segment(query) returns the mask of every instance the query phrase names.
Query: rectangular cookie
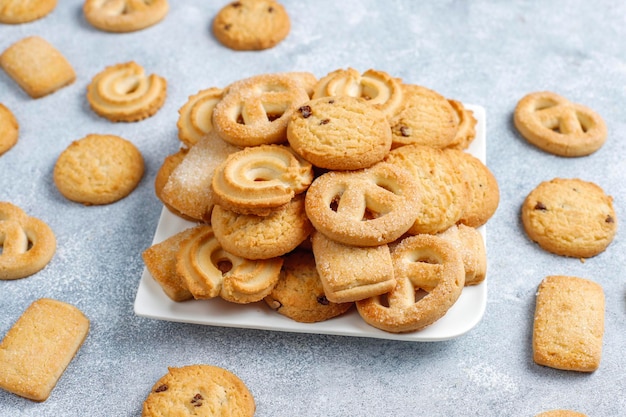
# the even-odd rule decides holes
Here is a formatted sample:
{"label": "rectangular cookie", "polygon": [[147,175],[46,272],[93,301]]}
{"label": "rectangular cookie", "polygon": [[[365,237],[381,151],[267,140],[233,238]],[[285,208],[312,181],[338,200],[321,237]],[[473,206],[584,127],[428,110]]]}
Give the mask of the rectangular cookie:
{"label": "rectangular cookie", "polygon": [[89,321],[80,310],[69,304],[56,300],[43,298],[33,302],[9,330],[0,344],[0,387],[15,394],[38,402],[45,401],[86,337],[89,329]]}
{"label": "rectangular cookie", "polygon": [[603,290],[599,284],[582,278],[567,276],[548,276],[541,283],[537,292],[534,324],[533,331],[533,352],[534,360],[537,364],[559,369],[586,372],[594,372],[599,366],[601,358],[604,327],[605,301]]}

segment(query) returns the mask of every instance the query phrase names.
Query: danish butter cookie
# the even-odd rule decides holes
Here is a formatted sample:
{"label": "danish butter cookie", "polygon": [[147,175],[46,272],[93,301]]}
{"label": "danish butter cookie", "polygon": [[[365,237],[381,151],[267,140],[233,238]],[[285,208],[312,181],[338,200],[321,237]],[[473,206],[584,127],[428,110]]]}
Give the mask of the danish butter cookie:
{"label": "danish butter cookie", "polygon": [[212,28],[214,35],[220,43],[229,48],[236,50],[262,50],[274,47],[288,36],[290,29],[290,18],[284,7],[279,3],[273,0],[240,0],[232,2],[225,6],[218,12],[213,21]]}
{"label": "danish butter cookie", "polygon": [[392,290],[396,284],[389,247],[385,244],[371,247],[360,247],[343,244],[329,239],[321,233],[313,231],[312,240],[312,247],[318,273],[326,296],[328,300],[337,303],[351,302],[386,293]]}
{"label": "danish butter cookie", "polygon": [[319,80],[314,89],[312,98],[347,96],[362,98],[368,103],[382,112],[387,116],[393,115],[400,107],[403,101],[403,91],[401,81],[391,76],[387,72],[371,69],[361,74],[353,68],[335,70]]}
{"label": "danish butter cookie", "polygon": [[85,0],[83,7],[83,12],[86,19],[91,25],[101,30],[109,32],[131,32],[143,29],[156,24],[165,18],[169,10],[169,6],[167,0]]}
{"label": "danish butter cookie", "polygon": [[31,98],[39,98],[52,93],[74,82],[76,78],[74,69],[61,52],[41,37],[31,36],[20,40],[8,47],[0,56],[0,66]]}
{"label": "danish butter cookie", "polygon": [[402,84],[403,103],[389,119],[392,131],[393,148],[409,144],[420,144],[440,148],[448,146],[454,141],[458,127],[457,120],[458,116],[449,101],[437,92],[421,86],[412,84]]}
{"label": "danish butter cookie", "polygon": [[50,261],[56,250],[56,239],[54,233],[46,223],[36,218],[29,216],[20,208],[8,202],[0,202],[0,280],[9,280],[27,277],[34,274],[44,268]]}
{"label": "danish butter cookie", "polygon": [[607,136],[607,127],[602,117],[593,110],[585,106],[571,102],[558,94],[543,91],[528,94],[519,101],[514,112],[514,124],[522,136],[530,143],[545,151],[556,155],[568,157],[575,157],[588,155],[598,150],[605,143]]}
{"label": "danish butter cookie", "polygon": [[601,359],[604,328],[605,301],[603,289],[599,284],[586,279],[568,276],[548,276],[540,284],[537,293],[533,329],[533,359],[537,364],[558,369],[585,372],[592,372],[599,368]]}
{"label": "danish butter cookie", "polygon": [[155,177],[154,187],[156,196],[170,212],[186,220],[193,221],[198,221],[198,220],[184,214],[169,204],[164,196],[164,189],[172,173],[184,159],[188,151],[188,148],[181,148],[176,153],[166,156]]}
{"label": "danish butter cookie", "polygon": [[477,120],[474,116],[473,111],[467,109],[460,101],[449,99],[449,102],[454,110],[456,115],[455,119],[457,127],[455,136],[451,143],[449,143],[446,147],[462,150],[467,149],[475,138],[476,136],[476,128]]}
{"label": "danish butter cookie", "polygon": [[287,137],[292,149],[302,157],[317,167],[336,170],[355,170],[368,167],[382,160],[391,148],[391,131],[388,121],[383,113],[369,105],[365,100],[348,96],[324,97],[306,102],[293,113],[287,126]]}
{"label": "danish butter cookie", "polygon": [[270,294],[264,299],[268,306],[280,314],[298,322],[309,323],[324,321],[343,314],[352,307],[353,303],[335,303],[328,300],[326,296],[317,270],[314,256],[310,251],[298,250],[285,256],[280,278]]}
{"label": "danish butter cookie", "polygon": [[431,235],[417,235],[406,238],[393,248],[392,255],[394,276],[397,284],[385,297],[377,296],[356,302],[357,311],[366,322],[374,327],[393,333],[399,333],[420,330],[441,318],[458,299],[464,286],[464,271],[461,256],[450,243],[439,237]]}
{"label": "danish butter cookie", "polygon": [[223,139],[237,146],[251,146],[286,142],[287,125],[292,113],[304,103],[309,100],[309,91],[308,78],[299,73],[276,73],[272,74],[263,74],[237,81],[227,86],[225,94],[213,111],[213,127]]}
{"label": "danish butter cookie", "polygon": [[484,240],[479,231],[472,227],[461,224],[453,226],[437,236],[443,238],[452,244],[455,250],[461,254],[462,259],[465,272],[465,286],[480,284],[486,277],[487,264],[486,251]]}
{"label": "danish butter cookie", "polygon": [[585,414],[570,410],[566,410],[561,409],[557,410],[552,410],[540,413],[535,416],[536,417],[587,417],[587,415]]}
{"label": "danish butter cookie", "polygon": [[146,75],[143,67],[132,61],[126,63],[118,64],[108,67],[94,77],[88,87],[87,98],[92,110],[99,115],[113,122],[130,122],[139,121],[152,116],[162,107],[166,98],[167,80],[155,74]]}
{"label": "danish butter cookie", "polygon": [[559,255],[584,258],[592,257],[604,251],[612,241],[617,229],[617,219],[611,198],[596,184],[578,179],[568,179],[556,178],[541,183],[527,196],[522,206],[521,215],[524,228],[530,239],[538,243],[540,247],[548,251]]}
{"label": "danish butter cookie", "polygon": [[89,331],[89,319],[77,308],[67,303],[51,299],[43,298],[35,301],[26,309],[0,343],[0,388],[34,401],[41,402],[46,401],[63,373],[82,345]]}
{"label": "danish butter cookie", "polygon": [[18,1],[10,0],[0,0],[0,23],[11,24],[17,24],[30,22],[44,17],[54,10],[57,4],[57,0],[22,0]]}
{"label": "danish butter cookie", "polygon": [[83,138],[73,142],[60,154],[54,167],[53,176],[55,184],[62,195],[70,200],[87,205],[101,205],[113,203],[129,195],[139,183],[144,173],[144,160],[139,150],[130,141],[114,135],[108,135],[90,134]]}
{"label": "danish butter cookie", "polygon": [[200,91],[196,94],[189,97],[187,102],[178,110],[179,118],[177,123],[179,139],[186,145],[190,147],[196,144],[199,140],[210,132],[213,128],[212,121],[213,111],[215,106],[221,99],[223,95],[223,89],[213,87]]}
{"label": "danish butter cookie", "polygon": [[298,247],[311,234],[313,228],[305,213],[304,196],[300,195],[292,199],[289,203],[274,210],[267,216],[261,216],[241,214],[225,209],[218,205],[214,207],[211,217],[211,224],[217,239],[225,250],[235,255],[249,259],[268,259],[283,255]]}
{"label": "danish butter cookie", "polygon": [[19,134],[19,124],[11,111],[0,102],[0,156],[10,149],[17,143]]}
{"label": "danish butter cookie", "polygon": [[197,364],[178,368],[168,367],[168,373],[155,383],[143,404],[142,417],[164,417],[175,416],[179,417],[194,416],[217,416],[250,417],[254,415],[256,408],[253,396],[243,381],[233,373],[225,369],[214,366]]}

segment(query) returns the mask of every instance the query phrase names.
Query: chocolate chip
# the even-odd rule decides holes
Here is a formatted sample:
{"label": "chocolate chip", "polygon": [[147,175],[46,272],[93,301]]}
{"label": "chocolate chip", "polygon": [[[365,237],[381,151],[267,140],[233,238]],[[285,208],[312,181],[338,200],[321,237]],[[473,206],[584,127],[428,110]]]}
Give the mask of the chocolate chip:
{"label": "chocolate chip", "polygon": [[229,29],[233,26],[231,24],[227,24],[225,25],[224,26],[224,30],[228,30],[226,31],[231,30]]}
{"label": "chocolate chip", "polygon": [[307,118],[311,116],[312,112],[312,110],[310,106],[306,105],[301,107],[298,110],[302,115],[305,118]]}
{"label": "chocolate chip", "polygon": [[541,202],[537,202],[537,203],[534,208],[535,210],[539,210],[546,211],[547,209],[547,207]]}
{"label": "chocolate chip", "polygon": [[155,391],[157,393],[167,391],[168,387],[167,385],[163,384],[156,388]]}
{"label": "chocolate chip", "polygon": [[332,99],[328,101],[329,104],[333,104],[336,102],[334,101],[336,100]]}
{"label": "chocolate chip", "polygon": [[268,9],[268,12],[271,13],[274,11],[274,8],[270,6]]}
{"label": "chocolate chip", "polygon": [[232,3],[231,2],[231,6],[235,8],[238,8],[242,6],[241,2],[237,1]]}
{"label": "chocolate chip", "polygon": [[198,393],[192,398],[191,402],[195,407],[199,407],[203,405],[202,400],[203,400],[203,396],[199,393]]}
{"label": "chocolate chip", "polygon": [[400,128],[400,132],[403,137],[409,137],[411,134],[411,128],[405,126],[401,126]]}
{"label": "chocolate chip", "polygon": [[605,220],[606,223],[614,223],[614,219],[611,215],[607,215],[606,219]]}
{"label": "chocolate chip", "polygon": [[321,120],[319,124],[322,125],[328,124],[330,121],[330,119],[324,119],[322,120]]}
{"label": "chocolate chip", "polygon": [[322,305],[328,305],[329,303],[329,302],[325,295],[324,295],[317,297],[317,302]]}

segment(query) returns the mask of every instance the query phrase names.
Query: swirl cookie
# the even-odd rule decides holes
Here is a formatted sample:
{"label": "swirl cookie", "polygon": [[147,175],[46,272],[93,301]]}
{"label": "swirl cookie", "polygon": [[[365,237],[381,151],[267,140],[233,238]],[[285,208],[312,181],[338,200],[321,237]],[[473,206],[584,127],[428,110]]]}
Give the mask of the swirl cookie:
{"label": "swirl cookie", "polygon": [[608,196],[598,185],[579,179],[568,179],[556,178],[541,183],[528,194],[522,206],[521,215],[524,228],[530,239],[538,243],[540,247],[555,254],[564,256],[584,258],[592,257],[604,251],[611,244],[617,229],[617,220],[612,197]]}
{"label": "swirl cookie", "polygon": [[270,294],[264,299],[268,306],[280,314],[298,322],[309,323],[324,321],[343,314],[351,308],[354,303],[335,303],[328,300],[325,294],[316,266],[315,258],[310,251],[298,250],[285,256],[280,279]]}
{"label": "swirl cookie", "polygon": [[0,280],[10,280],[24,278],[39,272],[50,262],[56,250],[56,239],[54,233],[48,225],[42,221],[28,215],[20,208],[8,202],[0,202]]}
{"label": "swirl cookie", "polygon": [[530,143],[547,152],[560,156],[571,157],[586,156],[598,150],[604,143],[607,137],[607,128],[604,121],[599,114],[587,107],[570,101],[560,95],[550,92],[535,92],[527,95],[518,102],[514,112],[514,124],[522,136]]}
{"label": "swirl cookie", "polygon": [[169,9],[168,0],[86,0],[83,6],[83,12],[86,20],[93,26],[101,30],[109,32],[131,32],[143,29],[156,24],[165,18]]}
{"label": "swirl cookie", "polygon": [[293,150],[302,157],[317,167],[336,170],[355,170],[368,167],[382,160],[391,148],[391,132],[388,121],[382,112],[370,106],[365,100],[348,96],[324,97],[306,102],[293,113],[287,126],[287,138]]}
{"label": "swirl cookie", "polygon": [[255,401],[251,393],[243,381],[233,373],[225,369],[214,366],[197,364],[178,368],[168,367],[168,373],[155,383],[143,404],[142,417],[193,416],[225,416],[252,417],[256,409]]}
{"label": "swirl cookie", "polygon": [[241,0],[232,2],[225,6],[218,12],[213,21],[212,28],[214,35],[220,43],[229,48],[236,50],[262,50],[274,47],[288,36],[290,29],[290,19],[284,7],[274,0]]}
{"label": "swirl cookie", "polygon": [[189,147],[195,145],[200,139],[208,134],[213,128],[212,121],[213,111],[216,105],[221,99],[223,95],[223,89],[214,87],[199,91],[198,93],[189,97],[187,102],[178,110],[179,118],[177,122],[178,134],[180,140]]}
{"label": "swirl cookie", "polygon": [[113,122],[130,122],[139,121],[152,116],[163,106],[166,97],[167,81],[156,74],[146,75],[143,67],[132,61],[126,63],[118,64],[108,67],[94,77],[88,87],[87,98],[92,110],[99,115]]}
{"label": "swirl cookie", "polygon": [[130,141],[114,135],[102,135],[92,134],[73,142],[61,153],[56,162],[53,173],[54,183],[61,194],[68,199],[86,205],[101,205],[113,203],[127,196],[136,188],[144,174],[144,160],[139,150]]}
{"label": "swirl cookie", "polygon": [[11,111],[0,102],[0,156],[10,149],[17,143],[19,134],[19,124]]}
{"label": "swirl cookie", "polygon": [[19,1],[7,0],[0,0],[0,23],[9,24],[17,24],[30,22],[44,17],[54,10],[57,4],[57,0],[23,0]]}
{"label": "swirl cookie", "polygon": [[457,127],[456,133],[454,139],[446,146],[449,148],[464,150],[468,148],[476,136],[476,128],[477,120],[474,116],[472,111],[468,109],[460,102],[455,100],[449,99],[449,102],[454,110],[456,115],[455,120]]}

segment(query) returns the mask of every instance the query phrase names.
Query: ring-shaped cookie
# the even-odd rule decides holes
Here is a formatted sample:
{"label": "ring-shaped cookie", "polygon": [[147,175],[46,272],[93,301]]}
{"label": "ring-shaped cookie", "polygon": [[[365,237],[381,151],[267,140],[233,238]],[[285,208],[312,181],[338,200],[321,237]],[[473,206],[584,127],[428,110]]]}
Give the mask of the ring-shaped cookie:
{"label": "ring-shaped cookie", "polygon": [[0,280],[9,280],[27,277],[34,274],[44,268],[52,258],[56,250],[56,239],[54,233],[48,225],[39,219],[29,216],[17,206],[7,202],[0,202]]}
{"label": "ring-shaped cookie", "polygon": [[527,95],[518,102],[514,112],[514,124],[523,137],[532,144],[545,151],[559,156],[574,157],[589,155],[599,149],[605,142],[607,135],[607,128],[604,121],[599,114],[587,107],[570,101],[560,95],[550,92],[535,92]]}
{"label": "ring-shaped cookie", "polygon": [[223,89],[214,87],[200,91],[196,94],[189,97],[187,102],[178,110],[179,118],[177,124],[179,139],[189,147],[193,146],[213,129],[212,118],[214,107],[221,99],[223,95]]}
{"label": "ring-shaped cookie", "polygon": [[377,246],[394,241],[407,231],[415,220],[419,206],[420,186],[407,170],[387,163],[379,163],[371,167],[360,171],[328,172],[315,179],[307,191],[305,204],[307,215],[316,229],[331,239],[348,245],[361,246]]}
{"label": "ring-shaped cookie", "polygon": [[103,31],[120,33],[131,32],[143,29],[153,25],[164,19],[170,9],[167,0],[85,0],[83,7],[83,11],[86,19],[91,25]]}
{"label": "ring-shaped cookie", "polygon": [[[356,306],[360,315],[368,324],[385,331],[396,333],[415,331],[422,329],[440,319],[458,299],[464,286],[465,276],[462,258],[450,243],[439,237],[431,235],[415,235],[402,240],[392,251],[392,258],[394,265],[394,274],[397,282],[395,288],[385,296],[377,296],[356,302]],[[422,291],[428,293],[423,296]]]}
{"label": "ring-shaped cookie", "polygon": [[92,109],[99,115],[115,122],[130,122],[137,121],[153,116],[162,106],[166,97],[167,81],[156,74],[146,75],[143,67],[132,61],[127,63],[117,64],[106,68],[94,77],[88,87],[87,98]]}

